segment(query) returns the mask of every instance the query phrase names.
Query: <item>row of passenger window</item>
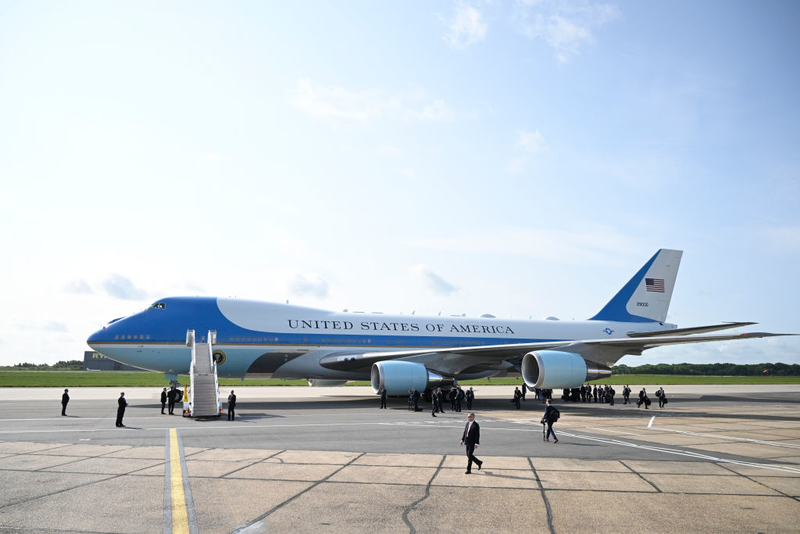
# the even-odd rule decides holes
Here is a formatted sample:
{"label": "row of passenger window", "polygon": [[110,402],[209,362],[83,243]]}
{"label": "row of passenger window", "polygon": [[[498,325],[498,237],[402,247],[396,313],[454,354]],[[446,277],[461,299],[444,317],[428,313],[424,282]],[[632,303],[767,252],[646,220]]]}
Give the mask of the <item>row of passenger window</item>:
{"label": "row of passenger window", "polygon": [[[441,340],[433,339],[430,344],[438,346],[456,346],[483,345],[487,342],[476,340]],[[322,344],[371,344],[372,340],[369,338],[323,338]],[[279,337],[231,337],[228,342],[254,342],[258,343],[263,342],[277,342]],[[115,340],[149,340],[151,335],[133,335],[130,334],[126,335],[115,335]],[[405,339],[400,338],[392,342],[391,338],[385,342],[388,344],[405,344]],[[308,343],[307,337],[304,342]]]}
{"label": "row of passenger window", "polygon": [[278,337],[231,337],[228,342],[278,342]]}
{"label": "row of passenger window", "polygon": [[461,340],[463,339],[437,340],[432,340],[432,345],[443,346],[467,346],[484,345],[487,343],[485,341],[477,340]]}

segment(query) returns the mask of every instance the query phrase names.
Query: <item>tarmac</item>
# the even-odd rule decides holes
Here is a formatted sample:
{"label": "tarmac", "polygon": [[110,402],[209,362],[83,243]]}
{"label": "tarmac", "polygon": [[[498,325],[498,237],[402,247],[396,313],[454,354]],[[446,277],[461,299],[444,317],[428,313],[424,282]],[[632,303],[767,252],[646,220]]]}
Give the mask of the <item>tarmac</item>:
{"label": "tarmac", "polygon": [[409,412],[405,399],[389,399],[389,409],[383,411],[369,388],[237,387],[237,420],[200,420],[160,414],[159,389],[129,388],[124,428],[114,428],[118,388],[71,388],[67,417],[60,417],[60,388],[3,388],[0,396],[0,532],[150,533],[155,532],[348,532],[536,532],[569,533],[578,531],[797,532],[800,521],[800,386],[665,386],[670,403],[661,410],[650,386],[651,409],[622,404],[619,393],[615,404],[554,402],[563,414],[556,426],[560,443],[542,442],[542,403],[529,397],[517,411],[509,401],[514,386],[477,386],[474,411],[481,426],[481,446],[475,451],[485,465],[467,476],[464,448],[459,445],[468,410],[431,417],[428,403],[422,412]]}

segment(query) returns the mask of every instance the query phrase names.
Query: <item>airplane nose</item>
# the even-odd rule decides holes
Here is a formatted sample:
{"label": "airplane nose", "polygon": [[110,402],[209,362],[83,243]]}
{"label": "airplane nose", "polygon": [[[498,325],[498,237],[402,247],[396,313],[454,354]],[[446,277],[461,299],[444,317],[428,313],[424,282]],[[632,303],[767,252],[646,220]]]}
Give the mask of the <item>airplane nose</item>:
{"label": "airplane nose", "polygon": [[95,348],[94,344],[101,343],[103,340],[104,328],[93,333],[89,336],[87,340],[87,344],[94,349]]}
{"label": "airplane nose", "polygon": [[102,343],[111,341],[112,337],[112,334],[109,327],[110,327],[122,319],[121,317],[112,320],[101,329],[91,334],[87,340],[87,344],[93,348],[95,348],[93,343]]}

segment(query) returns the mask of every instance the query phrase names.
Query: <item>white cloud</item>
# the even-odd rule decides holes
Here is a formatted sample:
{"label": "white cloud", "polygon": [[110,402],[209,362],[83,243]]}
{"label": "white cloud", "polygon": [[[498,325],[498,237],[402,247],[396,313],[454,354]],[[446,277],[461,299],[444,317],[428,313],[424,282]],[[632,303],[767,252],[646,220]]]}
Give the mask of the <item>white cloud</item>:
{"label": "white cloud", "polygon": [[443,99],[431,99],[422,89],[403,93],[374,88],[357,91],[349,90],[341,87],[316,85],[310,79],[298,79],[296,87],[288,99],[292,106],[308,115],[335,122],[359,126],[364,126],[385,119],[403,122],[418,122],[433,123],[456,120],[456,113]]}
{"label": "white cloud", "polygon": [[435,123],[451,121],[455,119],[455,113],[443,100],[439,99],[423,107],[422,111],[409,110],[409,116],[422,122],[431,122]]}
{"label": "white cloud", "polygon": [[349,91],[339,87],[314,86],[310,79],[299,79],[296,89],[289,102],[296,108],[310,115],[322,118],[363,125],[381,116],[381,98],[375,90],[370,90],[358,92]]}
{"label": "white cloud", "polygon": [[521,131],[517,131],[517,140],[516,145],[523,148],[529,152],[536,154],[547,148],[546,146],[545,140],[541,133],[537,130],[533,132]]}
{"label": "white cloud", "polygon": [[83,279],[75,279],[66,284],[64,291],[68,293],[77,294],[93,294],[93,291],[90,285]]}
{"label": "white cloud", "polygon": [[143,300],[148,297],[148,293],[144,290],[136,287],[130,279],[118,274],[113,274],[103,282],[103,287],[108,295],[118,299],[127,300]]}
{"label": "white cloud", "polygon": [[453,47],[459,49],[464,49],[471,45],[482,41],[485,39],[488,27],[479,11],[473,7],[469,6],[457,6],[455,14],[450,22],[449,30],[443,37],[445,41]]}
{"label": "white cloud", "polygon": [[428,288],[437,294],[446,296],[458,291],[459,288],[446,280],[441,276],[434,272],[424,265],[418,265],[414,270],[416,276],[423,281]]}
{"label": "white cloud", "polygon": [[517,16],[521,31],[530,39],[543,39],[555,52],[557,59],[561,62],[566,62],[572,57],[580,54],[582,48],[594,44],[595,38],[592,30],[606,24],[619,16],[619,8],[610,4],[591,4],[580,2],[571,2],[551,0],[543,0],[535,2],[525,1],[519,3]]}
{"label": "white cloud", "polygon": [[289,289],[292,295],[297,296],[310,296],[322,299],[327,298],[329,291],[329,283],[317,274],[309,274],[295,273],[293,279],[289,284]]}

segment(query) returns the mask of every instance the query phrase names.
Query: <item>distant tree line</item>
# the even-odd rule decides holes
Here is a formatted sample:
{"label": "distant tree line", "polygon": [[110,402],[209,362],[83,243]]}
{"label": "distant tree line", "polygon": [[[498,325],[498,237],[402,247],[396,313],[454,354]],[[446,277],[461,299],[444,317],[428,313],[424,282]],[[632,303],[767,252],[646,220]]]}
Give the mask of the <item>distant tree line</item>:
{"label": "distant tree line", "polygon": [[716,363],[710,364],[700,364],[682,363],[680,364],[649,364],[633,367],[625,365],[617,365],[612,368],[612,372],[619,375],[628,374],[686,375],[719,376],[800,376],[800,365],[796,364],[771,363],[751,364]]}
{"label": "distant tree line", "polygon": [[17,370],[40,371],[47,371],[51,370],[55,371],[60,370],[83,370],[83,361],[79,360],[70,360],[68,361],[59,361],[51,366],[52,365],[46,364],[22,363],[15,364],[12,368]]}

